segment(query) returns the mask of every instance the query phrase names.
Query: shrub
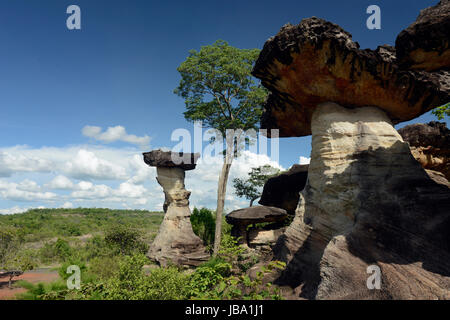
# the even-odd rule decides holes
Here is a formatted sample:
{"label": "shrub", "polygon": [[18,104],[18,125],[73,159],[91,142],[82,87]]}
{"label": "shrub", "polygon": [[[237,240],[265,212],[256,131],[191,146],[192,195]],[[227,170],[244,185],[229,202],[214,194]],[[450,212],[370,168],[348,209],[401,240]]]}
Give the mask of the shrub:
{"label": "shrub", "polygon": [[212,211],[206,208],[201,208],[200,210],[195,207],[192,213],[190,219],[194,233],[200,237],[203,241],[205,245],[209,245],[213,244],[214,240],[215,230],[215,220],[214,215]]}
{"label": "shrub", "polygon": [[107,282],[104,292],[105,299],[120,300],[177,300],[187,298],[189,280],[188,276],[180,272],[180,270],[174,267],[160,268],[153,269],[148,275],[145,275],[142,268],[147,261],[146,257],[142,255],[125,256],[120,264],[118,274]]}
{"label": "shrub", "polygon": [[91,260],[89,264],[88,271],[91,275],[95,277],[95,279],[102,280],[107,280],[117,275],[119,271],[119,263],[120,259],[116,256],[103,256],[101,257],[97,257]]}
{"label": "shrub", "polygon": [[72,255],[73,251],[68,242],[62,239],[58,238],[56,242],[53,243],[49,242],[45,243],[43,247],[40,249],[39,254],[41,261],[45,263],[50,263],[56,261],[61,262],[66,260]]}
{"label": "shrub", "polygon": [[123,255],[130,255],[134,253],[140,253],[145,254],[148,250],[148,245],[140,239],[140,233],[136,230],[124,225],[117,225],[112,227],[106,231],[105,242],[112,248],[116,250]]}

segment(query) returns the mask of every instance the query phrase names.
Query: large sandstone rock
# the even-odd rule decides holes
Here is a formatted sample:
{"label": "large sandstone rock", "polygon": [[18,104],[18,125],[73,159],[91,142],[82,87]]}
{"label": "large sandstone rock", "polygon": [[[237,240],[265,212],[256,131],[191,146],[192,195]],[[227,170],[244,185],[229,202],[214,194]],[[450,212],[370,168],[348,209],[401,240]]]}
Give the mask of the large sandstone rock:
{"label": "large sandstone rock", "polygon": [[[298,296],[313,299],[361,298],[429,299],[450,298],[450,234],[450,190],[445,186],[435,183],[412,157],[408,145],[391,125],[389,117],[380,109],[373,107],[347,109],[331,102],[319,106],[314,113],[312,119],[313,144],[308,182],[302,194],[294,221],[280,238],[274,250],[275,258],[288,262],[288,267],[276,280],[277,285],[293,287]],[[369,290],[365,284],[369,276],[366,272],[369,265],[377,265],[381,268],[382,290]]]}
{"label": "large sandstone rock", "polygon": [[398,35],[396,42],[397,55],[400,65],[405,68],[429,70],[441,69],[450,67],[450,49],[449,45],[450,33],[450,0],[441,0],[438,4],[432,7],[422,10],[416,21]]}
{"label": "large sandstone rock", "polygon": [[144,159],[146,163],[152,166],[157,166],[157,181],[163,188],[165,196],[164,211],[166,212],[157,235],[149,249],[148,256],[160,264],[165,265],[171,264],[196,266],[207,260],[209,256],[200,238],[193,232],[190,220],[189,198],[190,192],[185,189],[184,181],[185,177],[185,170],[191,170],[195,168],[195,160],[199,157],[191,154],[179,154],[187,159],[187,163],[174,163],[171,157],[171,153],[158,150],[148,153],[144,153]]}
{"label": "large sandstone rock", "polygon": [[385,111],[393,123],[414,119],[425,112],[450,101],[450,71],[442,69],[433,72],[406,70],[400,69],[396,62],[395,48],[388,46],[381,46],[374,50],[360,50],[358,43],[353,42],[350,34],[337,25],[314,17],[300,21],[299,25],[285,25],[277,34],[266,42],[253,70],[253,75],[261,79],[263,85],[271,91],[261,121],[261,127],[268,129],[280,129],[279,137],[305,136],[311,134],[311,117],[317,105],[323,102],[332,101],[348,107],[376,106]]}
{"label": "large sandstone rock", "polygon": [[[316,299],[450,299],[450,190],[434,172],[426,172],[413,157],[408,145],[394,128],[392,124],[412,119],[435,107],[448,102],[450,91],[450,74],[446,65],[438,59],[436,53],[446,51],[431,46],[423,49],[435,60],[428,66],[419,66],[420,60],[398,64],[395,49],[384,45],[375,50],[360,50],[358,44],[352,41],[350,34],[338,26],[317,18],[302,20],[298,26],[287,25],[265,44],[253,72],[271,92],[261,120],[261,127],[269,129],[280,128],[280,136],[300,136],[312,134],[312,150],[307,182],[301,194],[294,220],[279,239],[273,251],[274,259],[286,261],[287,265],[285,272],[271,274],[272,280],[285,290],[290,288],[289,297]],[[373,267],[381,268],[381,290],[371,289],[367,286],[368,272]],[[444,48],[449,39],[436,34],[431,36],[437,38]],[[415,51],[421,42],[417,41],[413,46]],[[433,18],[422,27],[430,26]]]}
{"label": "large sandstone rock", "polygon": [[398,130],[399,133],[405,141],[409,143],[413,155],[418,162],[426,169],[437,171],[443,173],[447,180],[450,180],[450,130],[447,128],[445,123],[442,123],[433,121],[427,124],[416,124],[408,125]]}
{"label": "large sandstone rock", "polygon": [[271,206],[284,209],[291,215],[294,215],[299,199],[299,193],[305,186],[308,173],[308,165],[304,165],[294,164],[289,170],[269,179],[264,186],[262,195],[259,204],[267,206]]}

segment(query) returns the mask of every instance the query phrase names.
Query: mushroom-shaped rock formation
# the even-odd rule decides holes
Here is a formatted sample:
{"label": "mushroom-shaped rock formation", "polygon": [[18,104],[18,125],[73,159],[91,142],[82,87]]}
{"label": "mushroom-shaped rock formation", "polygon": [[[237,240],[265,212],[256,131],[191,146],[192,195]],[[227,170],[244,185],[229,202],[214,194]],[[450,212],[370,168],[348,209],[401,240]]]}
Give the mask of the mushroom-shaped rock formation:
{"label": "mushroom-shaped rock formation", "polygon": [[[440,70],[433,72],[402,70],[396,65],[395,49],[388,47],[379,47],[376,51],[360,50],[349,34],[337,25],[315,18],[303,20],[298,26],[286,26],[266,43],[253,72],[271,92],[261,122],[263,128],[281,128],[280,136],[299,136],[312,134],[312,148],[307,183],[301,194],[294,220],[279,239],[273,250],[275,259],[287,262],[287,268],[273,279],[277,285],[291,287],[295,296],[312,299],[331,299],[344,298],[379,299],[450,298],[450,189],[432,180],[411,154],[409,147],[394,128],[393,123],[414,118],[436,106],[448,101],[449,91],[442,81],[448,71]],[[367,280],[374,265],[380,268],[381,290],[371,290]]]}
{"label": "mushroom-shaped rock formation", "polygon": [[209,258],[201,239],[195,235],[192,229],[190,218],[189,200],[190,192],[185,189],[184,181],[185,177],[185,170],[191,170],[195,168],[199,154],[166,152],[159,150],[155,150],[144,154],[144,160],[148,165],[157,167],[157,181],[163,188],[165,196],[164,210],[165,214],[164,218],[157,235],[149,249],[148,256],[162,265],[166,265],[172,263],[179,265],[190,265],[195,266],[200,264]]}
{"label": "mushroom-shaped rock formation", "polygon": [[450,67],[450,48],[449,44],[450,34],[450,0],[441,0],[438,4],[432,7],[422,10],[416,21],[406,29],[399,34],[396,40],[397,57],[401,66],[406,68],[431,71]]}
{"label": "mushroom-shaped rock formation", "polygon": [[404,141],[409,143],[413,155],[423,168],[440,172],[444,175],[447,180],[450,180],[450,130],[447,128],[445,123],[433,121],[427,124],[420,124],[422,123],[408,125],[398,130]]}
{"label": "mushroom-shaped rock formation", "polygon": [[[227,223],[233,225],[231,232],[233,236],[240,237],[241,243],[248,243],[247,232],[247,227],[252,224],[274,222],[272,223],[277,223],[281,222],[288,216],[285,210],[278,208],[266,206],[253,206],[248,208],[240,209],[231,212],[225,216]],[[254,234],[253,237],[257,237]]]}
{"label": "mushroom-shaped rock formation", "polygon": [[291,215],[294,215],[299,199],[299,192],[305,187],[307,179],[308,169],[309,165],[304,165],[294,164],[289,170],[267,180],[263,188],[263,190],[259,204],[267,206],[271,206],[284,209]]}
{"label": "mushroom-shaped rock formation", "polygon": [[261,127],[269,129],[279,129],[279,137],[287,137],[311,135],[311,119],[314,111],[321,102],[333,101],[347,107],[376,106],[385,111],[393,123],[410,120],[433,108],[450,101],[450,72],[443,70],[433,72],[401,70],[396,63],[395,48],[388,46],[381,46],[374,50],[360,50],[358,43],[353,42],[350,34],[337,25],[315,17],[302,20],[298,26],[288,25],[284,26],[277,35],[266,42],[253,70],[253,75],[261,79],[263,85],[271,91],[261,121]]}

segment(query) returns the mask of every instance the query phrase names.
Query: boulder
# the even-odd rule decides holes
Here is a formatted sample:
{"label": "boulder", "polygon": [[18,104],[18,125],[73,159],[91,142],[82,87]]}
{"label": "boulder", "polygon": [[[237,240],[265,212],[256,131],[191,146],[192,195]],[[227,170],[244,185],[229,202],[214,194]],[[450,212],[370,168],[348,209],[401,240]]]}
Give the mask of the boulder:
{"label": "boulder", "polygon": [[308,173],[308,165],[304,165],[294,164],[289,170],[269,179],[264,185],[262,195],[258,204],[280,208],[286,210],[288,214],[293,215],[295,214],[295,210],[297,206],[299,198],[299,193],[305,186]]}
{"label": "boulder", "polygon": [[253,206],[247,208],[235,210],[231,212],[225,216],[227,223],[233,225],[231,232],[233,236],[241,238],[241,243],[248,243],[247,232],[247,227],[252,224],[265,223],[273,222],[276,223],[281,223],[288,216],[285,210],[278,208],[266,206]]}
{"label": "boulder", "polygon": [[408,125],[398,130],[399,133],[405,141],[409,143],[413,155],[417,161],[421,164],[423,168],[436,171],[443,173],[446,179],[450,181],[450,130],[447,128],[445,123],[433,121],[426,124],[420,124],[422,123]]}
{"label": "boulder", "polygon": [[191,154],[175,154],[183,159],[186,159],[187,163],[181,162],[175,163],[172,159],[173,153],[156,150],[144,154],[144,160],[148,165],[157,167],[157,181],[163,188],[165,199],[164,207],[165,215],[159,229],[158,233],[149,249],[148,257],[161,265],[165,266],[172,263],[178,265],[196,266],[204,262],[209,259],[209,255],[206,250],[201,239],[193,232],[190,220],[189,198],[190,192],[185,189],[184,181],[185,177],[185,170],[191,170],[195,168],[195,162],[198,156]]}
{"label": "boulder", "polygon": [[[398,64],[395,49],[384,45],[375,50],[360,50],[358,44],[352,41],[350,34],[335,24],[316,18],[302,20],[298,26],[285,25],[276,36],[268,39],[252,72],[271,91],[261,121],[262,128],[280,129],[280,137],[302,136],[312,134],[312,150],[306,185],[301,193],[294,219],[273,248],[273,258],[287,262],[286,270],[272,276],[276,285],[293,290],[289,297],[314,299],[449,299],[450,293],[450,188],[432,179],[411,154],[409,146],[395,129],[392,124],[412,119],[450,100],[449,72],[444,68],[429,70],[405,69]],[[377,290],[369,285],[371,270],[380,270],[381,287]]]}
{"label": "boulder", "polygon": [[432,7],[422,10],[416,21],[398,35],[396,42],[397,55],[400,65],[404,68],[427,70],[436,70],[450,67],[450,49],[449,45],[450,33],[450,0],[441,0],[438,4]]}

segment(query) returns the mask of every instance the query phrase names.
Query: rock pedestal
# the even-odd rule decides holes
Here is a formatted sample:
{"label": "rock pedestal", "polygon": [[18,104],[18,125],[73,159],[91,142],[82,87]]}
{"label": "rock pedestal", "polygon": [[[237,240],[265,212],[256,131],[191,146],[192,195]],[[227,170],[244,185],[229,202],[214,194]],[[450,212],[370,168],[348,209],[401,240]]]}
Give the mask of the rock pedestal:
{"label": "rock pedestal", "polygon": [[[398,36],[395,48],[385,45],[373,50],[361,50],[350,34],[337,25],[318,18],[305,19],[295,26],[288,24],[266,42],[252,72],[270,92],[261,120],[261,127],[267,129],[280,129],[279,137],[287,137],[312,135],[312,151],[306,186],[301,193],[294,220],[274,248],[274,258],[287,262],[286,270],[272,279],[276,284],[293,288],[291,297],[318,299],[450,299],[450,188],[435,174],[427,173],[413,157],[408,145],[391,125],[413,119],[436,107],[447,103],[450,99],[450,84],[448,35],[450,19],[450,0],[442,0],[436,6],[422,11],[416,22]],[[373,286],[375,278],[380,280],[380,286]]]}
{"label": "rock pedestal", "polygon": [[188,265],[195,266],[200,264],[209,258],[201,239],[195,235],[192,229],[190,218],[189,200],[190,192],[185,189],[184,181],[185,177],[185,171],[194,169],[196,160],[199,155],[187,154],[176,154],[176,156],[181,156],[184,160],[177,165],[173,160],[172,153],[156,150],[148,153],[144,153],[144,160],[148,165],[157,167],[157,181],[163,188],[165,199],[164,207],[165,215],[157,235],[150,247],[148,257],[162,265],[167,265],[171,263],[178,265]]}
{"label": "rock pedestal", "polygon": [[[314,299],[360,298],[397,299],[439,299],[450,298],[450,237],[447,231],[450,227],[450,189],[433,181],[411,154],[408,146],[393,127],[385,112],[375,107],[348,109],[333,103],[323,103],[317,108],[312,117],[312,152],[307,185],[301,195],[294,221],[280,238],[274,250],[275,258],[288,262],[287,269],[276,280],[276,284],[292,286],[298,296]],[[382,285],[380,290],[370,290],[367,286],[367,269],[371,264],[380,267]]]}
{"label": "rock pedestal", "polygon": [[235,210],[226,215],[226,221],[233,226],[231,233],[234,237],[240,238],[240,243],[245,244],[262,244],[262,242],[275,242],[280,234],[280,232],[273,229],[263,230],[265,229],[252,229],[249,235],[247,231],[247,227],[252,224],[269,223],[273,223],[274,227],[278,226],[277,230],[281,229],[278,225],[286,219],[288,215],[284,209],[267,206],[253,206],[251,207]]}

